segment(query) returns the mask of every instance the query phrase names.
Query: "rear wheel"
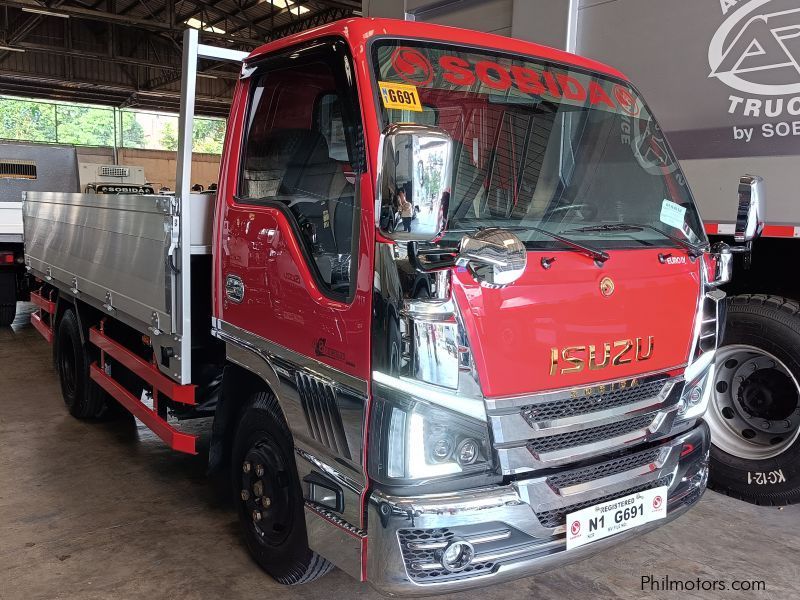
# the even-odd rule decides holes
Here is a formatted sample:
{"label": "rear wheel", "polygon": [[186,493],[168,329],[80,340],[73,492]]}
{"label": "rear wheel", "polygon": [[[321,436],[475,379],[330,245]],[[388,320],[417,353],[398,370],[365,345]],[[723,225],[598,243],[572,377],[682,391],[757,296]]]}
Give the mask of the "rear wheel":
{"label": "rear wheel", "polygon": [[64,401],[71,415],[80,419],[94,418],[102,415],[105,408],[105,395],[103,391],[89,376],[90,356],[81,341],[77,317],[72,309],[67,309],[63,314],[59,322],[55,345],[55,360]]}
{"label": "rear wheel", "polygon": [[729,302],[725,337],[717,355],[713,395],[706,418],[712,431],[711,470],[710,487],[755,504],[778,505],[800,502],[800,362],[800,304],[774,296],[746,295],[731,298]]}
{"label": "rear wheel", "polygon": [[0,327],[6,327],[13,323],[16,313],[16,274],[12,271],[0,272]]}
{"label": "rear wheel", "polygon": [[251,402],[242,415],[234,439],[232,457],[232,478],[238,513],[248,549],[258,565],[280,583],[290,585],[306,583],[325,575],[333,568],[332,564],[309,548],[305,523],[303,497],[295,463],[291,436],[273,395],[267,392],[258,392],[251,397]]}

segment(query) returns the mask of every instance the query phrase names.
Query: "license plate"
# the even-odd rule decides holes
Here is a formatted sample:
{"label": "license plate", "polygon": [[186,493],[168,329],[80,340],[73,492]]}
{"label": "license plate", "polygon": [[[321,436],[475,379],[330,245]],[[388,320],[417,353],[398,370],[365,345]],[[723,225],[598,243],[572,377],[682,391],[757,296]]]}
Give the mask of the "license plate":
{"label": "license plate", "polygon": [[662,486],[605,502],[568,514],[566,519],[567,551],[610,536],[640,525],[666,517],[668,486]]}

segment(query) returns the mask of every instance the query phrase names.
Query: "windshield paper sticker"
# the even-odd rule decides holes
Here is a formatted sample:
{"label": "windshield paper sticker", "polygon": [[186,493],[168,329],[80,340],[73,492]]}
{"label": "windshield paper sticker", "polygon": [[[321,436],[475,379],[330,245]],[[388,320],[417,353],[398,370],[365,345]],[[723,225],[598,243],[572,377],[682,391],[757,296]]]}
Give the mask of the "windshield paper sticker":
{"label": "windshield paper sticker", "polygon": [[686,208],[678,204],[666,199],[664,199],[662,203],[662,207],[660,215],[661,222],[671,226],[682,230],[686,212]]}
{"label": "windshield paper sticker", "polygon": [[385,108],[390,109],[408,110],[422,113],[423,109],[418,94],[417,87],[413,85],[379,81],[378,83],[382,102]]}

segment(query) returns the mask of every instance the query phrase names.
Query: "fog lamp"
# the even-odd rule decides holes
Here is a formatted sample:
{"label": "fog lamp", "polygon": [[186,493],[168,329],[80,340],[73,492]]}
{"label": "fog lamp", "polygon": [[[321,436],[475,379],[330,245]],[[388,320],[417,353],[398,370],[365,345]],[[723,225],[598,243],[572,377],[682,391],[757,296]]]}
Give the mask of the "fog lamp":
{"label": "fog lamp", "polygon": [[464,569],[471,563],[475,555],[474,547],[469,542],[462,540],[454,540],[444,549],[440,560],[443,568],[449,572],[456,572]]}
{"label": "fog lamp", "polygon": [[457,450],[457,460],[460,465],[464,466],[474,464],[480,453],[480,446],[476,439],[468,438],[461,442]]}

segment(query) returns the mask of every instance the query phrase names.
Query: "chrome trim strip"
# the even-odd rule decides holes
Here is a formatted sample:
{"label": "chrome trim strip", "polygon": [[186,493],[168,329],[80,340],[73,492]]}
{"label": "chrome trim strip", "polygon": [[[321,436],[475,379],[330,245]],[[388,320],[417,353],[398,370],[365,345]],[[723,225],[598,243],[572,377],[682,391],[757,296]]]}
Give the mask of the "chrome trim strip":
{"label": "chrome trim strip", "polygon": [[677,404],[657,414],[651,424],[647,427],[609,438],[602,439],[589,444],[570,446],[555,451],[536,453],[524,445],[507,448],[499,448],[497,452],[502,472],[506,474],[517,474],[527,472],[541,468],[563,465],[594,456],[608,453],[636,445],[649,440],[665,436],[671,431],[678,408]]}
{"label": "chrome trim strip", "polygon": [[[667,372],[686,368],[688,362],[676,366],[638,374],[634,376],[593,382],[591,385],[573,386],[548,390],[524,395],[503,397],[485,397],[487,412],[493,415],[499,415],[517,412],[520,409],[527,406],[567,399],[571,399],[573,393],[582,394],[584,390],[590,388],[595,389],[601,386],[605,386],[609,388],[618,388],[620,383],[636,380],[642,383],[647,379],[654,379],[660,376],[665,377]],[[680,375],[666,381],[678,380]]]}
{"label": "chrome trim strip", "polygon": [[564,541],[560,539],[538,544],[530,544],[522,547],[502,551],[498,551],[484,554],[476,553],[475,561],[486,562],[510,558],[534,553],[539,554],[558,548],[564,545]]}
{"label": "chrome trim strip", "polygon": [[[475,536],[463,536],[464,539],[474,545],[500,541],[511,537],[511,532],[508,528],[499,532]],[[432,550],[445,548],[449,542],[423,542],[413,543],[408,543],[408,548],[414,550]]]}
{"label": "chrome trim strip", "polygon": [[310,357],[299,353],[229,323],[221,319],[216,319],[216,327],[212,329],[212,335],[224,341],[239,345],[259,355],[270,363],[273,356],[278,357],[313,373],[318,377],[324,379],[335,387],[348,389],[364,396],[368,394],[369,381],[353,376]]}
{"label": "chrome trim strip", "polygon": [[[658,409],[670,408],[665,406],[670,394],[676,385],[682,382],[682,378],[668,381],[658,395],[630,404],[623,405],[604,410],[584,413],[570,417],[538,421],[529,423],[520,412],[512,415],[490,416],[489,420],[493,431],[496,448],[500,449],[517,446],[528,440],[595,428],[639,415],[654,412]],[[679,399],[676,395],[672,404],[676,406]]]}
{"label": "chrome trim strip", "polygon": [[295,453],[302,458],[313,465],[316,468],[342,486],[359,495],[363,492],[364,486],[360,483],[337,470],[322,461],[302,448],[295,447]]}
{"label": "chrome trim strip", "polygon": [[631,469],[612,475],[596,479],[580,484],[562,487],[558,489],[559,494],[564,497],[577,496],[591,491],[607,489],[620,483],[626,481],[649,475],[655,470],[660,470],[666,462],[669,456],[669,451],[663,448],[658,459],[652,463],[644,463]]}
{"label": "chrome trim strip", "polygon": [[466,536],[465,539],[474,545],[504,540],[511,537],[511,531],[507,529],[504,530],[479,536]]}

